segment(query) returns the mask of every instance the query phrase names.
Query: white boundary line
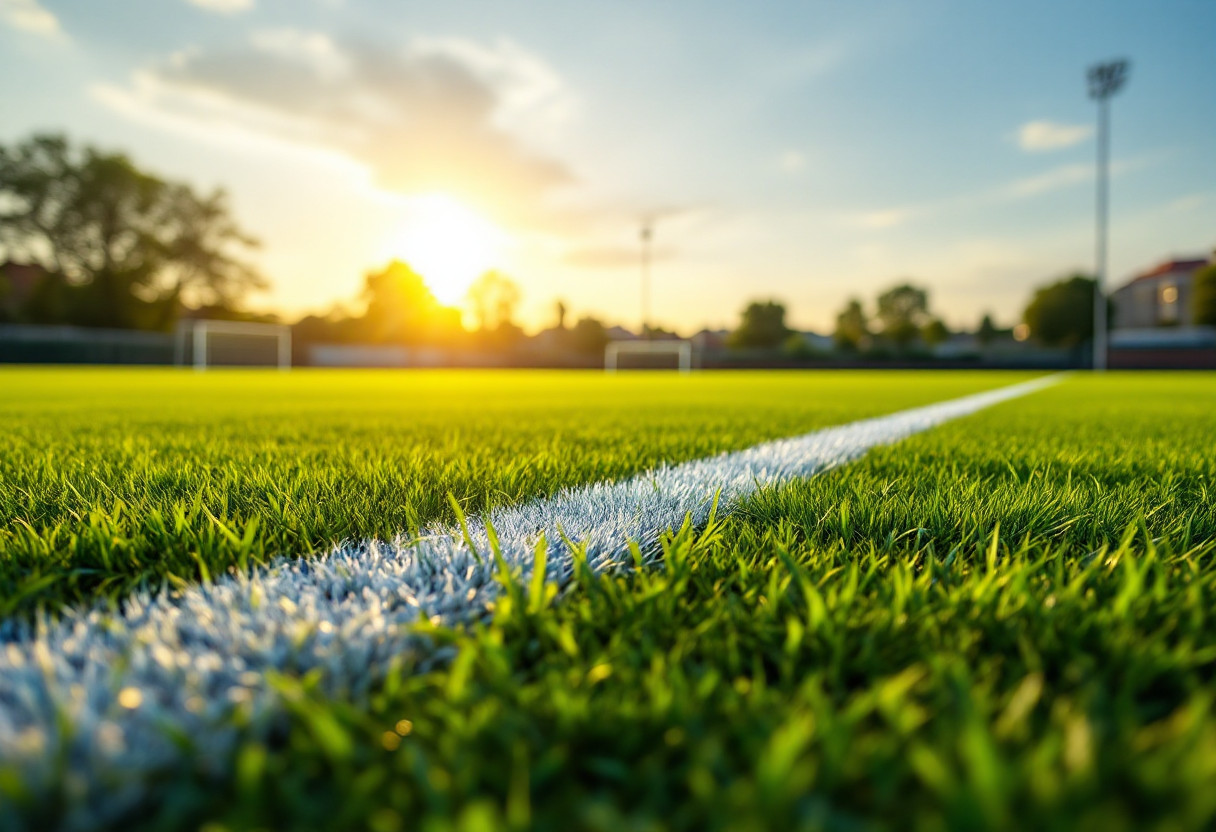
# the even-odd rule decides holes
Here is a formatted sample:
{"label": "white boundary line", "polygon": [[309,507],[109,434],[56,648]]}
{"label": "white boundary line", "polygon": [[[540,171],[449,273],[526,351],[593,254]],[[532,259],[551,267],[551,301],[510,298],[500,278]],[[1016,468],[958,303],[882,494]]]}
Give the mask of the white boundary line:
{"label": "white boundary line", "polygon": [[[483,558],[470,551],[460,530],[432,527],[417,541],[351,543],[315,558],[284,558],[250,575],[230,576],[177,593],[132,596],[119,613],[99,608],[68,612],[58,623],[0,624],[0,764],[20,767],[26,781],[47,786],[66,781],[77,794],[69,825],[84,828],[111,820],[140,798],[144,776],[179,764],[185,755],[167,736],[167,725],[193,743],[193,764],[220,767],[238,737],[226,716],[242,702],[262,714],[273,699],[262,674],[270,670],[296,674],[321,669],[323,691],[352,697],[366,692],[392,658],[428,647],[409,631],[422,615],[450,627],[484,616],[498,591],[484,520],[472,519],[467,531]],[[566,582],[574,564],[561,535],[587,545],[588,564],[595,569],[628,566],[630,539],[652,554],[663,531],[679,527],[690,514],[695,525],[706,522],[715,493],[720,494],[720,512],[727,513],[759,488],[818,473],[857,459],[869,450],[1055,383],[1060,376],[1053,376],[660,469],[618,482],[587,485],[488,513],[504,559],[528,581],[537,540],[546,535],[550,579]]]}

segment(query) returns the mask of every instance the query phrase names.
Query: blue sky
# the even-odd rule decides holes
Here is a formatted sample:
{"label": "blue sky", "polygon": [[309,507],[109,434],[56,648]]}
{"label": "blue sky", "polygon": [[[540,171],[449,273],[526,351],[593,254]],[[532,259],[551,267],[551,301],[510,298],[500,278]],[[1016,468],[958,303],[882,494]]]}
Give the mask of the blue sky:
{"label": "blue sky", "polygon": [[523,321],[534,327],[546,323],[559,296],[575,311],[634,326],[638,320],[637,228],[642,216],[657,216],[654,309],[657,322],[685,329],[731,324],[749,298],[781,298],[794,324],[826,330],[848,296],[865,297],[905,277],[930,287],[933,308],[954,326],[972,325],[986,309],[1012,324],[1035,284],[1092,262],[1094,106],[1085,96],[1084,69],[1095,60],[1124,55],[1133,61],[1130,85],[1114,102],[1112,282],[1168,256],[1210,253],[1216,242],[1216,5],[1211,2],[631,2],[382,2],[378,0],[0,0],[0,140],[13,141],[37,129],[60,129],[101,146],[123,149],[162,176],[229,189],[238,220],[264,242],[257,259],[275,287],[253,303],[298,313],[352,300],[366,271],[396,254],[430,265],[438,292],[454,300],[480,267],[499,266],[524,289]]}

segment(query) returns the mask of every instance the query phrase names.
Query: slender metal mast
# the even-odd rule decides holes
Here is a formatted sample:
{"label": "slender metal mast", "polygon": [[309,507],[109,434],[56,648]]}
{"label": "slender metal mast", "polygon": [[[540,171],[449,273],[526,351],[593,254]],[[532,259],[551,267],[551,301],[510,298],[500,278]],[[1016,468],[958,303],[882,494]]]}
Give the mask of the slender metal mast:
{"label": "slender metal mast", "polygon": [[643,220],[640,231],[640,237],[642,250],[641,255],[641,320],[643,337],[649,340],[651,336],[650,317],[650,295],[651,245],[653,237],[653,220],[648,218]]}
{"label": "slender metal mast", "polygon": [[1092,366],[1095,371],[1105,371],[1107,364],[1107,299],[1105,290],[1108,254],[1109,195],[1110,98],[1126,83],[1130,63],[1125,60],[1118,60],[1092,66],[1088,71],[1089,95],[1098,102],[1096,197],[1095,281],[1093,317]]}

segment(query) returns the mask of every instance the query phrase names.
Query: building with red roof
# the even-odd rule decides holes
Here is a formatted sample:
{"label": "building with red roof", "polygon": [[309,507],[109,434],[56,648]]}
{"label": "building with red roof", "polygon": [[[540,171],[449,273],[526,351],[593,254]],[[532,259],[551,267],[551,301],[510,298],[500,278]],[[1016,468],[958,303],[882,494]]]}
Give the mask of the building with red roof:
{"label": "building with red roof", "polygon": [[1210,262],[1204,258],[1170,259],[1137,276],[1113,293],[1114,315],[1111,329],[1137,329],[1167,326],[1189,326],[1193,324],[1192,303],[1192,286],[1195,273]]}

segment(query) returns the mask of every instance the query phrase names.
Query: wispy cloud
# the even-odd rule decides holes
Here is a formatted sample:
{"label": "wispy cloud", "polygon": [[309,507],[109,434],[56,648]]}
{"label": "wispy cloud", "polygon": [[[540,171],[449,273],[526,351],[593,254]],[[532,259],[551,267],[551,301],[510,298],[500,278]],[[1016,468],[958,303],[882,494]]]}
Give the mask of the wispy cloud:
{"label": "wispy cloud", "polygon": [[8,25],[19,30],[50,38],[60,38],[64,37],[58,18],[51,12],[39,4],[38,0],[0,0],[0,18]]}
{"label": "wispy cloud", "polygon": [[255,0],[186,0],[193,5],[211,11],[223,14],[234,14],[250,10],[255,7]]}
{"label": "wispy cloud", "polygon": [[1202,207],[1209,200],[1209,195],[1201,192],[1183,196],[1171,201],[1167,206],[1168,210],[1176,212],[1188,212]]}
{"label": "wispy cloud", "polygon": [[[879,229],[895,227],[911,221],[952,211],[976,209],[983,206],[1018,201],[1035,197],[1094,180],[1094,167],[1087,164],[1065,164],[1041,173],[1011,181],[985,190],[926,202],[850,214],[846,219],[847,224],[865,228]],[[1111,165],[1111,175],[1118,175],[1130,169],[1142,166],[1146,162],[1141,161],[1117,161]]]}
{"label": "wispy cloud", "polygon": [[553,191],[575,181],[567,166],[536,151],[528,138],[538,127],[562,120],[574,102],[561,77],[540,58],[508,39],[487,43],[458,39],[417,39],[402,47],[338,41],[323,33],[276,29],[255,34],[246,43],[219,50],[191,50],[177,54],[137,74],[129,87],[102,86],[98,97],[118,110],[191,121],[201,129],[244,132],[250,136],[335,152],[365,167],[383,190],[399,194],[443,191],[511,211],[539,203]]}
{"label": "wispy cloud", "polygon": [[1044,173],[1016,180],[998,189],[993,193],[996,198],[1015,199],[1029,197],[1056,190],[1078,183],[1092,180],[1094,176],[1094,167],[1087,164],[1071,164],[1058,167]]}
{"label": "wispy cloud", "polygon": [[1018,131],[1018,143],[1022,150],[1030,152],[1042,152],[1063,149],[1081,143],[1091,136],[1093,129],[1091,125],[1074,125],[1062,124],[1044,120],[1038,120],[1023,124]]}
{"label": "wispy cloud", "polygon": [[785,85],[799,85],[825,75],[841,66],[857,48],[854,39],[842,36],[820,40],[792,53],[778,53],[762,66],[762,74],[771,81]]}

